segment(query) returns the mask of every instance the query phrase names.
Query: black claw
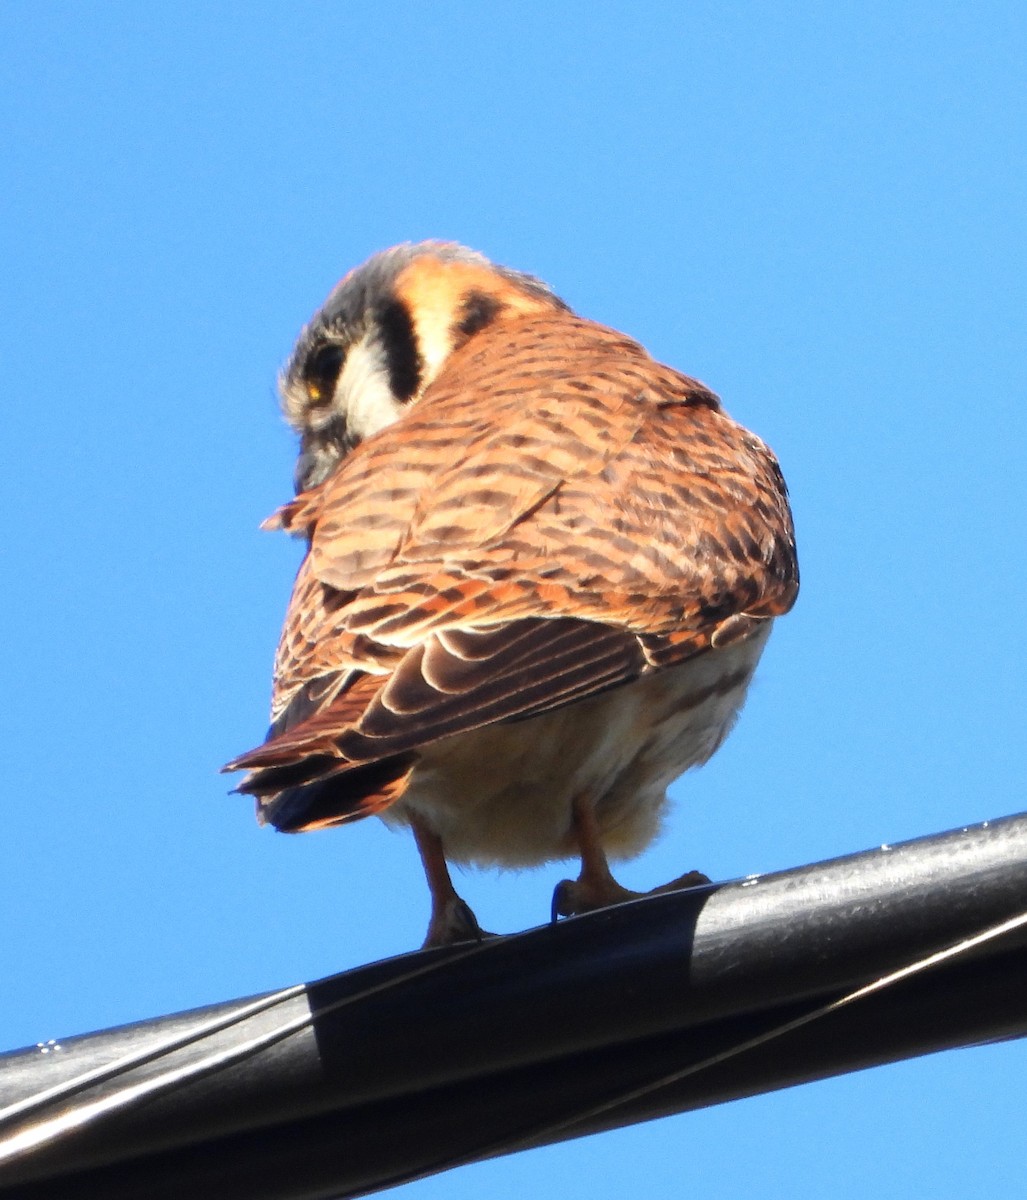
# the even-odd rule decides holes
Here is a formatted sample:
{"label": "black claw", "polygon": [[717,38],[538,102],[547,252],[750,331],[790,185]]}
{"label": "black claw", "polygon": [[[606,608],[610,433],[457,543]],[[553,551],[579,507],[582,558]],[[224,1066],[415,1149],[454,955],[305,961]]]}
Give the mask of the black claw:
{"label": "black claw", "polygon": [[551,903],[551,923],[556,924],[562,916],[571,915],[568,910],[567,894],[572,885],[572,881],[564,880],[557,884],[554,890]]}

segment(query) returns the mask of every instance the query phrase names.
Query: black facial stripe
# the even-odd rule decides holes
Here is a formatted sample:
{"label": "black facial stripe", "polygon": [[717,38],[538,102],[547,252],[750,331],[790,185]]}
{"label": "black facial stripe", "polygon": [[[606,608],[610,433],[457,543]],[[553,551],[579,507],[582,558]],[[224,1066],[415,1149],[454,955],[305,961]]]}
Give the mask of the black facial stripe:
{"label": "black facial stripe", "polygon": [[345,358],[345,352],[342,346],[334,343],[327,343],[321,345],[309,355],[303,369],[303,378],[306,383],[311,400],[317,405],[327,405],[331,403],[335,389]]}
{"label": "black facial stripe", "polygon": [[503,303],[495,297],[487,293],[475,290],[467,293],[461,306],[461,314],[454,326],[455,339],[459,344],[493,322],[504,307]]}
{"label": "black facial stripe", "polygon": [[406,305],[397,300],[391,300],[380,308],[377,321],[384,349],[391,391],[401,401],[409,401],[417,391],[420,383],[423,364],[418,348],[412,319]]}

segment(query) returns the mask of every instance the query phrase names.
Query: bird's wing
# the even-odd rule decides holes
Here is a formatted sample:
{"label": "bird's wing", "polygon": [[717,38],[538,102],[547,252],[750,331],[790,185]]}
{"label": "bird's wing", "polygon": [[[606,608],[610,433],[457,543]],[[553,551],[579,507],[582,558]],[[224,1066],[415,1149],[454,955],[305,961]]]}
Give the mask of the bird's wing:
{"label": "bird's wing", "polygon": [[277,657],[272,731],[267,744],[230,764],[251,771],[242,789],[264,795],[385,760],[400,761],[431,740],[502,720],[527,717],[607,689],[751,631],[759,622],[788,610],[798,589],[794,542],[784,486],[775,460],[763,443],[729,419],[705,387],[656,363],[631,340],[588,322],[562,314],[524,319],[484,332],[454,355],[419,404],[348,457],[312,498],[301,497],[283,510],[279,522],[310,537],[310,550],[297,579]]}

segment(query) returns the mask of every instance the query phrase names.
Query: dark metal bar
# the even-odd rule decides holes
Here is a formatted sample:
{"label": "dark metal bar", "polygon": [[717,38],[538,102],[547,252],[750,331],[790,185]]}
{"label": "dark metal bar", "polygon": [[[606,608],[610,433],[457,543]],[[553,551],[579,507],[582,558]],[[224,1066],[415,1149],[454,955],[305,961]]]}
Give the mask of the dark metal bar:
{"label": "dark metal bar", "polygon": [[[931,1051],[1027,1034],[1027,813],[974,827],[773,875],[648,899],[478,946],[412,954],[276,993],[85,1036],[0,1057],[0,1197],[177,1197],[186,1192],[261,1200],[307,1200],[360,1195],[449,1166]],[[828,1010],[856,989],[982,933],[938,963]]]}

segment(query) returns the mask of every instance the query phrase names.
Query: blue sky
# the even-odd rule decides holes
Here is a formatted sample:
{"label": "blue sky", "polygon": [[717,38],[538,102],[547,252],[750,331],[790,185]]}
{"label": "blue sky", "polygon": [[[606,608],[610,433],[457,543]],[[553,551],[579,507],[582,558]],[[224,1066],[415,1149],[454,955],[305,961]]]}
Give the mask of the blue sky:
{"label": "blue sky", "polygon": [[[229,796],[218,765],[263,736],[273,651],[298,548],[256,526],[290,491],[293,443],[277,412],[273,379],[297,331],[343,271],[390,243],[431,236],[457,239],[551,282],[579,312],[637,335],[659,358],[702,378],[779,453],[792,491],[804,584],[798,607],[775,631],[740,725],[714,763],[679,783],[668,836],[621,876],[641,888],[697,866],[719,879],[778,869],[1006,814],[1024,808],[1025,568],[1025,50],[1027,19],[1019,3],[653,4],[245,4],[13,3],[0,8],[4,155],[0,156],[5,584],[0,596],[8,718],[0,898],[6,918],[0,957],[0,1046],[9,1048],[320,977],[419,944],[428,904],[413,844],[376,823],[291,839],[255,827],[247,800]],[[637,1195],[640,1162],[653,1200],[698,1188],[707,1200],[998,1195],[1023,1173],[1023,1046],[1018,1042],[929,1058],[486,1164],[409,1186],[410,1198],[590,1194],[592,1200]],[[487,928],[512,931],[542,922],[560,869],[464,877],[459,883]]]}

